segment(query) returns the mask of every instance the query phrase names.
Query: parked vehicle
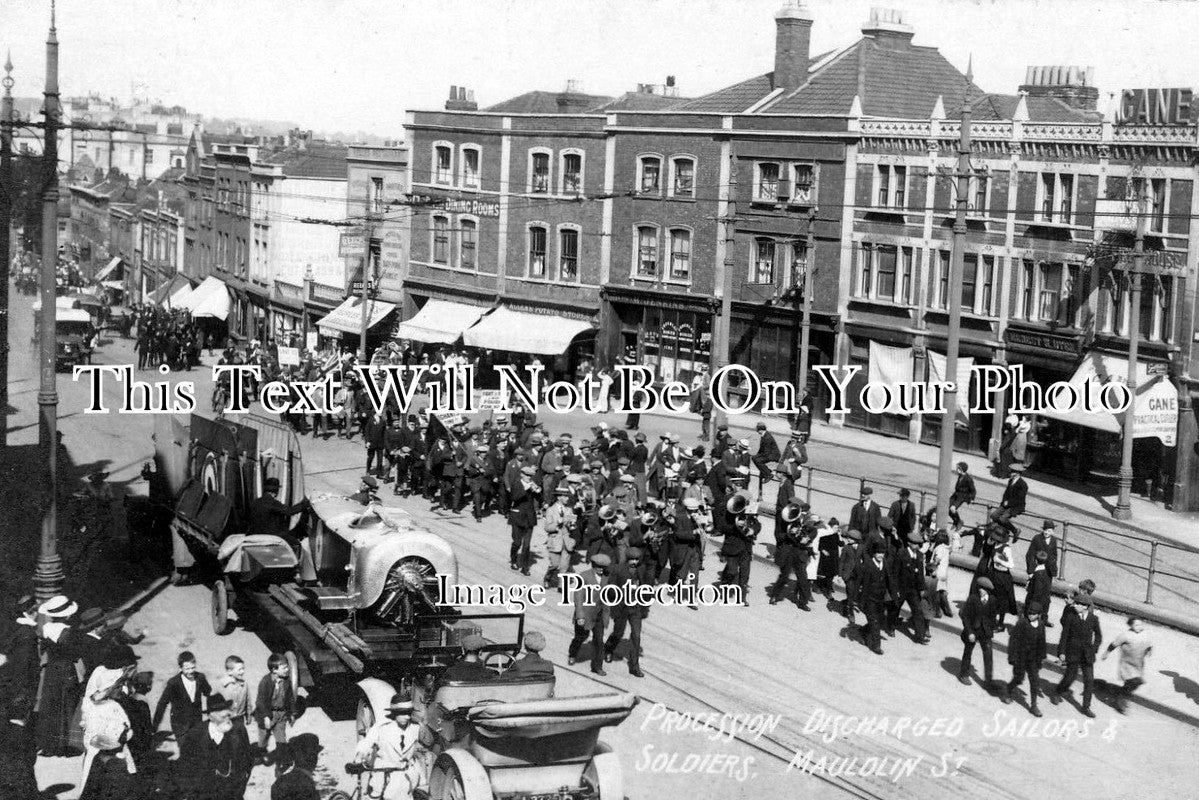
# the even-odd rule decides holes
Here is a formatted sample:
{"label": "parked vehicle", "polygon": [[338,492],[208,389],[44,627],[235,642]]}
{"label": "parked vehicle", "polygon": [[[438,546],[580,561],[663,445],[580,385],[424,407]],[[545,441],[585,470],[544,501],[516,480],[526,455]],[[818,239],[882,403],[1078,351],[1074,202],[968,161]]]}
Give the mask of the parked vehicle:
{"label": "parked vehicle", "polygon": [[96,330],[87,311],[79,309],[61,309],[57,310],[55,326],[56,354],[56,367],[69,369],[78,364],[90,364],[94,348]]}

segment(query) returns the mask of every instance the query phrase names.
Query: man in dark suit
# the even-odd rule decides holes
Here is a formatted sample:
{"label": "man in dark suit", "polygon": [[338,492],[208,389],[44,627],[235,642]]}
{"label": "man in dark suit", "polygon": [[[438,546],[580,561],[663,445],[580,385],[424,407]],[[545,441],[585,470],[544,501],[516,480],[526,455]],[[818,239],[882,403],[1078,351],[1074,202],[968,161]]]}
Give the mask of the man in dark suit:
{"label": "man in dark suit", "polygon": [[264,482],[262,495],[251,502],[248,508],[248,527],[250,534],[260,534],[275,535],[288,541],[294,548],[298,546],[298,541],[289,533],[292,516],[304,509],[304,501],[290,506],[283,504],[278,498],[281,486],[279,479],[275,477],[267,477]]}
{"label": "man in dark suit", "polygon": [[882,544],[875,544],[871,548],[867,557],[861,563],[858,569],[857,582],[858,600],[866,618],[864,629],[865,644],[876,654],[882,655],[880,632],[885,612],[884,607],[888,592],[888,581],[884,565],[884,549]]}
{"label": "man in dark suit", "polygon": [[1000,524],[1012,534],[1013,541],[1019,540],[1019,532],[1012,520],[1024,512],[1027,498],[1028,486],[1022,475],[1024,471],[1024,465],[1017,462],[1010,465],[1011,473],[998,509],[994,513],[994,521]]}
{"label": "man in dark suit", "polygon": [[1033,560],[1035,565],[1029,572],[1029,577],[1026,587],[1026,606],[1034,602],[1038,603],[1042,608],[1042,622],[1047,623],[1050,602],[1052,595],[1052,577],[1047,568],[1048,555],[1044,550],[1035,552]]}
{"label": "man in dark suit", "polygon": [[[641,644],[642,623],[648,612],[648,606],[621,602],[611,608],[613,628],[605,643],[605,660],[610,662],[613,658],[613,653],[622,640],[626,624],[630,631],[627,663],[630,675],[637,677],[645,677],[639,667]],[[628,585],[635,587],[645,583],[654,583],[646,574],[641,565],[643,550],[639,547],[629,547],[625,554],[625,562],[616,564],[612,567],[608,583],[618,586]]]}
{"label": "man in dark suit", "polygon": [[520,479],[512,491],[510,498],[510,508],[508,519],[511,529],[510,567],[514,570],[520,570],[525,576],[529,574],[530,547],[532,531],[537,522],[536,502],[539,488],[535,481],[536,471],[532,466],[523,466]]}
{"label": "man in dark suit", "polygon": [[182,796],[195,800],[242,800],[253,765],[253,758],[245,726],[234,722],[229,702],[218,694],[211,697],[208,723],[195,725],[183,738],[180,766]]}
{"label": "man in dark suit", "polygon": [[992,643],[996,619],[996,613],[991,593],[994,588],[990,579],[983,577],[976,581],[974,587],[960,611],[960,617],[963,627],[961,637],[964,647],[958,674],[959,682],[969,685],[968,672],[970,668],[974,649],[977,644],[982,653],[984,668],[984,685],[989,691],[992,687],[993,677],[993,664]]}
{"label": "man in dark suit", "polygon": [[1090,707],[1094,685],[1093,669],[1097,653],[1102,642],[1102,634],[1098,618],[1094,614],[1093,600],[1089,595],[1080,593],[1074,599],[1076,614],[1065,618],[1057,652],[1065,664],[1065,671],[1062,679],[1050,695],[1051,702],[1056,705],[1060,702],[1060,694],[1068,691],[1081,670],[1083,679],[1083,694],[1081,712],[1092,719],[1095,715]]}
{"label": "man in dark suit", "polygon": [[909,534],[916,530],[916,508],[910,500],[910,491],[906,488],[901,488],[899,492],[899,499],[891,505],[888,514],[894,524],[895,536],[901,541],[906,542]]}
{"label": "man in dark suit", "polygon": [[789,505],[799,502],[797,498],[795,483],[800,474],[800,467],[791,460],[786,460],[778,466],[781,482],[776,496],[775,525],[774,533],[776,545],[780,544],[783,536],[786,532],[787,524],[782,518],[782,512]]}
{"label": "man in dark suit", "polygon": [[1026,571],[1031,575],[1037,565],[1036,556],[1038,552],[1044,551],[1047,556],[1045,565],[1050,577],[1056,577],[1058,573],[1058,541],[1056,537],[1055,523],[1050,520],[1045,520],[1042,527],[1042,531],[1033,537],[1029,544],[1025,559]]}
{"label": "man in dark suit", "polygon": [[758,422],[756,428],[757,432],[760,438],[758,451],[752,460],[758,471],[758,495],[761,496],[763,484],[771,480],[772,464],[777,464],[781,459],[781,454],[777,443],[764,422]]}
{"label": "man in dark suit", "polygon": [[152,729],[157,731],[168,705],[170,709],[170,726],[183,753],[184,739],[187,732],[202,721],[211,691],[210,686],[205,675],[197,670],[196,656],[191,651],[183,651],[178,657],[180,672],[170,678],[167,682],[156,706],[152,721]]}
{"label": "man in dark suit", "polygon": [[513,678],[554,678],[554,664],[540,655],[546,644],[544,635],[535,631],[530,631],[525,634],[523,642],[527,654],[515,660],[512,666],[504,675]]}
{"label": "man in dark suit", "polygon": [[1017,688],[1027,675],[1029,681],[1030,701],[1029,711],[1035,717],[1042,717],[1037,702],[1040,696],[1039,681],[1039,672],[1046,656],[1045,627],[1041,624],[1040,617],[1043,610],[1035,602],[1025,609],[1025,613],[1013,628],[1009,636],[1008,651],[1008,659],[1013,671],[1013,676],[1001,695],[1001,700],[1006,704],[1011,702],[1011,693]]}
{"label": "man in dark suit", "polygon": [[862,533],[864,541],[868,541],[871,534],[879,532],[879,520],[883,515],[881,509],[872,497],[873,489],[867,485],[861,489],[859,502],[852,507],[849,518],[849,527]]}
{"label": "man in dark suit", "polygon": [[[387,477],[385,465],[387,423],[382,413],[374,413],[366,423],[363,431],[364,441],[366,449],[366,473],[379,477]],[[375,466],[372,471],[372,462]]]}
{"label": "man in dark suit", "polygon": [[603,668],[604,658],[603,636],[609,614],[607,609],[597,598],[595,602],[587,602],[585,587],[591,585],[601,585],[605,583],[611,564],[611,558],[601,552],[590,557],[590,568],[584,569],[578,573],[584,588],[574,595],[574,635],[568,647],[568,664],[574,665],[583,643],[590,638],[591,642],[590,669],[594,673],[601,676],[607,675]]}
{"label": "man in dark suit", "polygon": [[25,798],[38,796],[38,785],[35,773],[37,751],[32,724],[41,668],[39,654],[35,611],[37,602],[31,597],[18,602],[19,615],[11,630],[6,632],[0,645],[0,750],[0,797]]}
{"label": "man in dark suit", "polygon": [[910,610],[910,620],[915,641],[921,644],[927,644],[930,639],[920,599],[925,586],[924,557],[919,548],[924,540],[917,532],[907,534],[905,547],[899,551],[893,560],[893,583],[895,596],[892,605],[893,617],[889,624],[897,623],[902,607],[906,603]]}

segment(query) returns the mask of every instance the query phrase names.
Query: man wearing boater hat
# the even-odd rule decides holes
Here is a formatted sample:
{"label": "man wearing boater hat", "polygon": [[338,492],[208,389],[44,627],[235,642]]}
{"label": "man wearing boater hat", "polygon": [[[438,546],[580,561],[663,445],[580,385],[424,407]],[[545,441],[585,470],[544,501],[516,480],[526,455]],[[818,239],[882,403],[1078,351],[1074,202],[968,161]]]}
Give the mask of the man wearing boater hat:
{"label": "man wearing boater hat", "polygon": [[386,717],[369,729],[356,748],[354,762],[360,769],[347,766],[347,771],[354,773],[360,771],[363,766],[371,770],[394,770],[382,793],[375,796],[383,800],[413,797],[413,791],[425,785],[427,752],[420,740],[420,725],[412,719],[414,705],[409,693],[404,692],[393,695],[385,711]]}

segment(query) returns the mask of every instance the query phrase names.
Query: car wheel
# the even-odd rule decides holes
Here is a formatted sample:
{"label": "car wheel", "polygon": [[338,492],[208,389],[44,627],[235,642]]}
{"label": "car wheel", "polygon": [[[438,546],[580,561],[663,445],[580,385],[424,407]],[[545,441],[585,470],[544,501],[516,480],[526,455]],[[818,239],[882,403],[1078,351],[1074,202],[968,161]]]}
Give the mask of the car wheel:
{"label": "car wheel", "polygon": [[223,580],[217,582],[213,587],[211,595],[211,614],[213,631],[218,635],[226,635],[229,631],[229,621],[228,617],[229,607],[229,596],[227,584]]}
{"label": "car wheel", "polygon": [[451,749],[439,756],[430,775],[430,800],[492,800],[493,796],[490,780],[484,767],[469,753],[460,749]]}
{"label": "car wheel", "polygon": [[623,800],[623,778],[620,763],[615,753],[609,752],[595,754],[583,772],[583,781],[590,786],[594,793],[595,800]]}
{"label": "car wheel", "polygon": [[360,741],[375,723],[375,714],[369,702],[365,696],[359,696],[357,710],[355,715],[357,737]]}

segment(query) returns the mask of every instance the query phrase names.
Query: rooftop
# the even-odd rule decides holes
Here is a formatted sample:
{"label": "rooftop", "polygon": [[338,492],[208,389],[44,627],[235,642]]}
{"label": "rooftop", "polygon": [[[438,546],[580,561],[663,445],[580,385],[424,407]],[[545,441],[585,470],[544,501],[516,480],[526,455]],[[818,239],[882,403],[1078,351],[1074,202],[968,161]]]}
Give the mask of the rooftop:
{"label": "rooftop", "polygon": [[301,147],[291,147],[269,153],[262,158],[263,163],[281,166],[285,177],[346,180],[348,146],[323,143],[306,143]]}

